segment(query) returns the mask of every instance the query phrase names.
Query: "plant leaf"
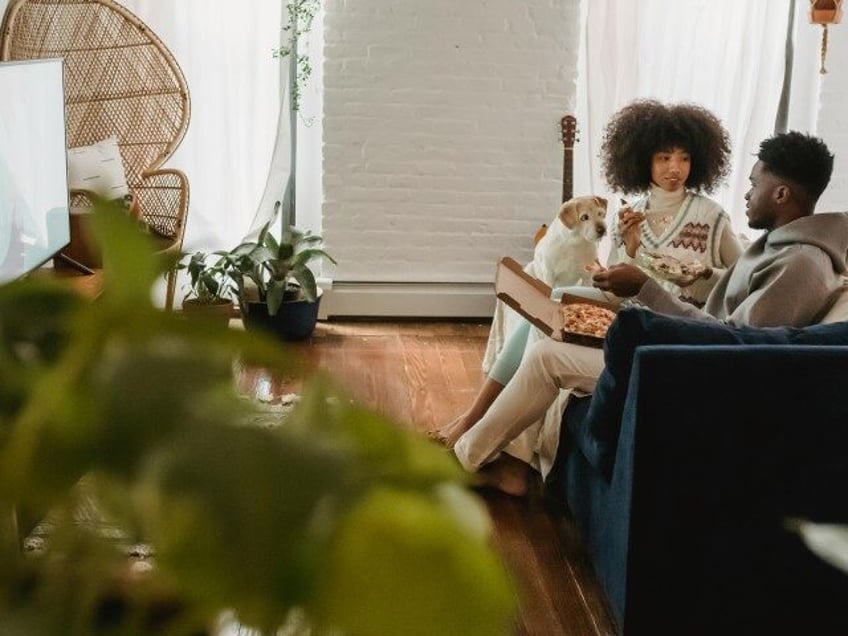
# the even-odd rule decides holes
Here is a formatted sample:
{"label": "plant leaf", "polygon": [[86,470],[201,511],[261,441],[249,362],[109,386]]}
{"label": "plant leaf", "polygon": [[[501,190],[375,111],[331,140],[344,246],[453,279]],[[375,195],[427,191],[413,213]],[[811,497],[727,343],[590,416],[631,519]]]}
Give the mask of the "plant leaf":
{"label": "plant leaf", "polygon": [[284,299],[286,288],[285,284],[275,281],[267,287],[266,300],[269,315],[274,316],[278,313],[280,307]]}
{"label": "plant leaf", "polygon": [[842,524],[817,523],[799,519],[791,521],[788,526],[799,534],[808,548],[819,557],[828,563],[848,574],[848,525]]}
{"label": "plant leaf", "polygon": [[[436,500],[421,494],[387,489],[376,489],[346,517],[331,549],[329,567],[319,582],[321,595],[314,614],[329,626],[350,634],[403,634],[407,636],[431,636],[435,634],[472,636],[510,633],[509,626],[516,604],[504,569],[482,541],[466,532]],[[397,585],[414,572],[415,585]]]}
{"label": "plant leaf", "polygon": [[310,269],[304,266],[295,269],[290,273],[300,285],[301,289],[301,293],[304,298],[310,302],[314,302],[317,298],[317,284],[314,276]]}

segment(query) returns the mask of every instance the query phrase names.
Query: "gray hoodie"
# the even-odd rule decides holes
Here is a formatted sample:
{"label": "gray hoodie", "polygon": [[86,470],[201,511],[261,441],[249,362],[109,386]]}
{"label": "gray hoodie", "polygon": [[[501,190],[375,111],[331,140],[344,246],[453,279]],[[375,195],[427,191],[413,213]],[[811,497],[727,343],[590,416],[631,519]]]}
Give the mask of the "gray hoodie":
{"label": "gray hoodie", "polygon": [[821,213],[800,218],[765,234],[753,242],[718,282],[710,294],[703,311],[674,298],[652,280],[648,280],[634,300],[660,313],[758,326],[805,326],[813,323],[822,316],[842,286],[848,251],[848,213]]}

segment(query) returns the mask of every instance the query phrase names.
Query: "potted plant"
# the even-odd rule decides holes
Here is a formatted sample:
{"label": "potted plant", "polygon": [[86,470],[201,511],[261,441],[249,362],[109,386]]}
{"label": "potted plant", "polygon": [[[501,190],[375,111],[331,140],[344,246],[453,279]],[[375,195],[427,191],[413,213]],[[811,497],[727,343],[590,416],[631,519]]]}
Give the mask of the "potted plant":
{"label": "potted plant", "polygon": [[216,252],[211,254],[202,251],[198,251],[190,255],[186,254],[175,266],[176,271],[186,271],[189,277],[189,290],[182,302],[183,313],[191,317],[204,317],[225,325],[234,314],[234,282],[231,276],[232,263],[227,253]]}
{"label": "potted plant", "polygon": [[243,319],[248,329],[257,328],[267,330],[286,340],[304,340],[314,332],[322,293],[308,264],[317,259],[324,258],[335,264],[335,260],[321,248],[322,237],[289,225],[285,226],[278,240],[270,229],[277,218],[281,204],[278,200],[271,218],[261,229],[256,240],[243,242],[227,254],[228,263],[232,266],[229,275],[236,287]]}

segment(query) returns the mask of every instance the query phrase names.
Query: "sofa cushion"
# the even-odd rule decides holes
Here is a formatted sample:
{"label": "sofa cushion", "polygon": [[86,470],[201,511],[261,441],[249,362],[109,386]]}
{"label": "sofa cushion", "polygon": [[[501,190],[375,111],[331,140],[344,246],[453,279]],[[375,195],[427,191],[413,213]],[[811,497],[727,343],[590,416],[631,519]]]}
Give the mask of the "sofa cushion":
{"label": "sofa cushion", "polygon": [[760,328],[741,326],[731,326],[725,323],[673,317],[634,307],[621,309],[608,332],[604,344],[605,367],[600,376],[585,418],[571,429],[576,442],[589,462],[609,478],[611,475],[635,351],[638,346],[668,344],[711,345],[743,345],[748,344],[771,345],[848,345],[848,323],[819,324],[803,328],[783,327]]}

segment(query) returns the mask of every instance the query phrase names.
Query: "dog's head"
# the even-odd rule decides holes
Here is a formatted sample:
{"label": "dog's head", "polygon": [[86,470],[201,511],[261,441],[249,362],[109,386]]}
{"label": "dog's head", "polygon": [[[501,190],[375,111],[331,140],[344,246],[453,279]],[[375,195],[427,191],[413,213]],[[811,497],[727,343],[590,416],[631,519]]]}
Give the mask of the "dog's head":
{"label": "dog's head", "polygon": [[558,217],[564,226],[577,233],[588,241],[598,241],[607,233],[607,226],[605,220],[607,209],[607,200],[601,197],[593,196],[579,196],[571,199],[563,203],[558,213]]}

